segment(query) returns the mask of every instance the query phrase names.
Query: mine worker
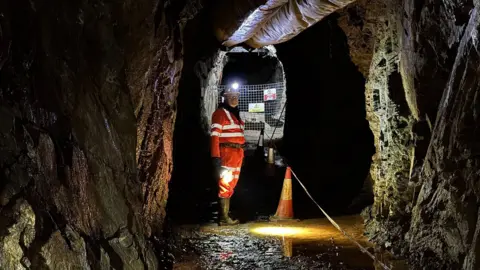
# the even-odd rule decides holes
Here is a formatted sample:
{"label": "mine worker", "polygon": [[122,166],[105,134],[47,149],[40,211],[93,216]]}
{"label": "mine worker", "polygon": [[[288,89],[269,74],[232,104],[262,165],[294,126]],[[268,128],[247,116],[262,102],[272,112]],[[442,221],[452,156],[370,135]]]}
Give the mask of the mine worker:
{"label": "mine worker", "polygon": [[218,222],[220,226],[225,225],[234,225],[240,222],[237,220],[233,220],[229,215],[230,198],[233,195],[234,189],[238,181],[244,156],[244,152],[243,148],[245,143],[244,132],[244,122],[241,120],[238,106],[240,93],[237,87],[232,87],[222,92],[223,100],[218,109],[213,113],[211,129],[211,155],[213,160],[217,178],[218,176],[219,194],[218,192],[220,212]]}

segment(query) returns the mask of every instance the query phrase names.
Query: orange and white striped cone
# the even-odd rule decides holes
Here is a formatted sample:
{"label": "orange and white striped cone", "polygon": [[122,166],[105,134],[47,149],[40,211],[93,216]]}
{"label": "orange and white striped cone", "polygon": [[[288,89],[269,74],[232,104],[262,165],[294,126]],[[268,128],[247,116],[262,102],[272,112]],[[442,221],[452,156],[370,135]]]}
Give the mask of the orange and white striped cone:
{"label": "orange and white striped cone", "polygon": [[292,186],[291,171],[290,167],[287,167],[284,180],[283,185],[282,191],[279,203],[275,215],[270,218],[272,220],[288,220],[293,219],[293,211],[292,190]]}

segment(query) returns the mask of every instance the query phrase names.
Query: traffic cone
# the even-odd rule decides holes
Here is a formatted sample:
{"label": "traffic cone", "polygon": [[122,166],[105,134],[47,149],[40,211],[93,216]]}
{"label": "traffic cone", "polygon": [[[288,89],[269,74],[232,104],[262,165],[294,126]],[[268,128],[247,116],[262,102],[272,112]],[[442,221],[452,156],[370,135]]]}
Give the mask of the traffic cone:
{"label": "traffic cone", "polygon": [[290,167],[287,167],[283,184],[282,192],[281,195],[277,210],[274,216],[271,217],[271,220],[285,220],[292,219],[293,217],[293,211],[292,190],[292,186],[291,171]]}

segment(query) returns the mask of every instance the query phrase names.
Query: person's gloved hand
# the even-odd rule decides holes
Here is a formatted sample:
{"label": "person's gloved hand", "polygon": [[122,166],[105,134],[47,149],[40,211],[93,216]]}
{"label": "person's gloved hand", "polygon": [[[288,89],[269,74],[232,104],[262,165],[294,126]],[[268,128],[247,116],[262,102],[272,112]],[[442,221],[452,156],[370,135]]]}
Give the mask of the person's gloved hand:
{"label": "person's gloved hand", "polygon": [[221,158],[215,157],[213,159],[212,157],[213,168],[214,166],[215,176],[218,178],[220,178],[221,173],[222,173]]}

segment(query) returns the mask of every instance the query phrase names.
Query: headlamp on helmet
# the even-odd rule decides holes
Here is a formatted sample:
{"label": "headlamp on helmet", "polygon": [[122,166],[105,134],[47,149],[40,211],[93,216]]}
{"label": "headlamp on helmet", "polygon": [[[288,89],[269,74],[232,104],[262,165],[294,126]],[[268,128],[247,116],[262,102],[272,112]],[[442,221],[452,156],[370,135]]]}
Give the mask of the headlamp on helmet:
{"label": "headlamp on helmet", "polygon": [[237,89],[229,88],[225,90],[223,94],[224,95],[239,95],[240,93],[241,92]]}
{"label": "headlamp on helmet", "polygon": [[238,82],[233,82],[230,87],[229,87],[225,90],[223,94],[240,94],[239,86],[240,86]]}

